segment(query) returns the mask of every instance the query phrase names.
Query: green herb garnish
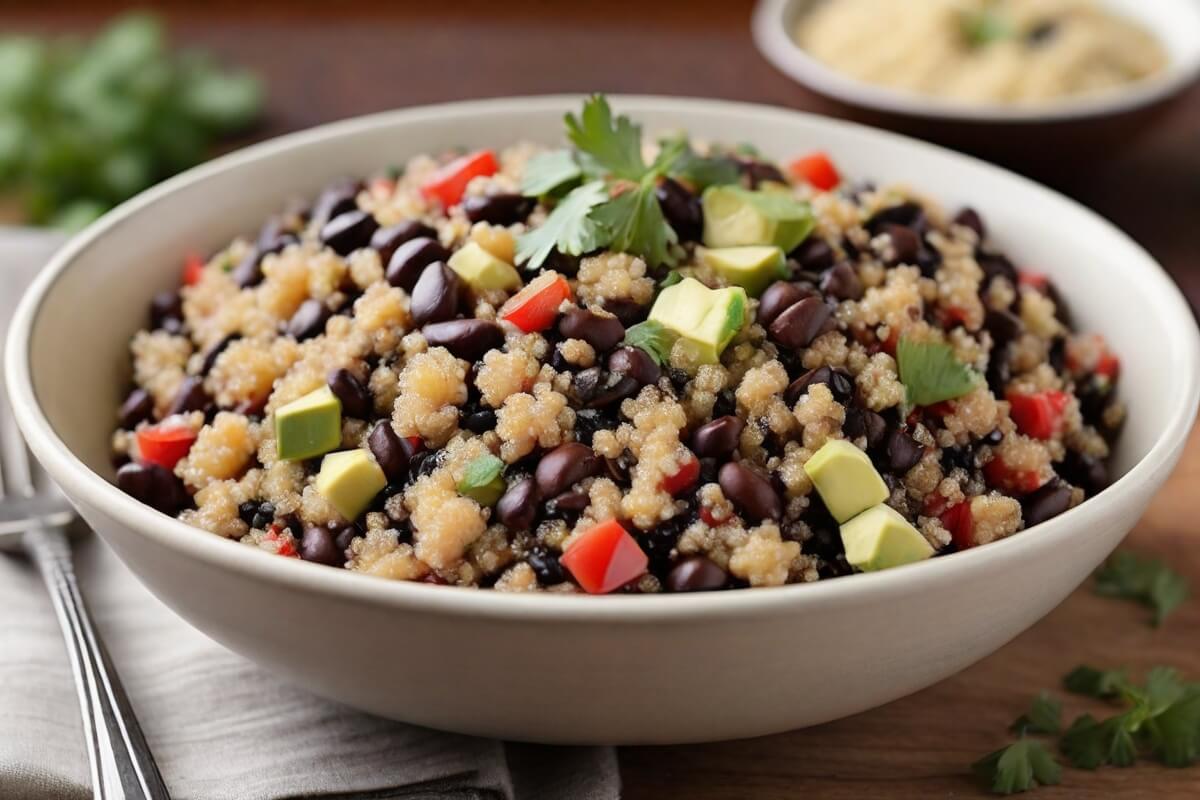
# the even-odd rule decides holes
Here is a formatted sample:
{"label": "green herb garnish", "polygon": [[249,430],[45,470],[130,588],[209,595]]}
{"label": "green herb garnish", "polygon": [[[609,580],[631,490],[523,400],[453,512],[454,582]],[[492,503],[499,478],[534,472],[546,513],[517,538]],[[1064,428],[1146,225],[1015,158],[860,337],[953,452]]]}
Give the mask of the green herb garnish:
{"label": "green herb garnish", "polygon": [[659,322],[655,320],[648,320],[632,326],[626,330],[623,344],[639,348],[647,353],[660,366],[669,361],[670,354],[677,336]]}
{"label": "green herb garnish", "polygon": [[583,174],[581,168],[569,150],[556,150],[537,154],[526,164],[521,183],[521,190],[524,195],[532,197],[540,197],[553,194],[567,187],[571,187],[579,181]]}
{"label": "green herb garnish", "polygon": [[695,154],[685,136],[681,135],[677,137],[660,140],[660,145],[665,151],[667,147],[679,147],[679,153],[673,160],[668,173],[670,177],[686,180],[699,192],[711,185],[737,184],[740,176],[737,164],[727,156],[706,157]]}
{"label": "green herb garnish", "polygon": [[608,201],[609,197],[603,182],[598,180],[584,184],[571,191],[554,209],[541,225],[517,237],[516,260],[531,269],[539,267],[555,248],[564,254],[579,255],[597,249],[607,242],[607,234],[592,216],[593,210]]}
{"label": "green herb garnish", "polygon": [[1077,668],[1064,677],[1063,684],[1067,691],[1096,698],[1105,699],[1118,696],[1129,685],[1128,678],[1124,670],[1102,670],[1084,665]]}
{"label": "green herb garnish", "polygon": [[670,270],[667,273],[659,283],[659,288],[662,289],[668,288],[680,282],[684,278],[681,272],[677,270]]}
{"label": "green herb garnish", "polygon": [[897,344],[897,359],[901,381],[906,388],[908,405],[913,406],[925,406],[959,397],[970,392],[978,385],[980,375],[957,360],[952,347],[944,343],[915,341],[903,335]]}
{"label": "green herb garnish", "polygon": [[1040,785],[1055,785],[1061,781],[1061,768],[1051,753],[1038,740],[1022,738],[1010,745],[985,756],[973,765],[973,770],[987,781],[993,792],[1006,795],[1026,791]]}
{"label": "green herb garnish", "polygon": [[205,159],[217,139],[248,126],[258,116],[261,106],[261,86],[249,73],[224,69],[202,54],[173,52],[159,22],[151,15],[135,14],[122,17],[85,44],[72,39],[51,40],[28,37],[0,38],[0,191],[18,197],[30,222],[76,228],[153,183]]}
{"label": "green herb garnish", "polygon": [[993,42],[1009,38],[1015,35],[1015,30],[1009,20],[995,9],[984,8],[976,11],[970,11],[963,13],[960,21],[963,35],[970,47],[981,47]]}
{"label": "green herb garnish", "polygon": [[1123,551],[1112,555],[1096,574],[1095,592],[1102,595],[1121,598],[1137,602],[1154,610],[1153,623],[1155,627],[1161,626],[1169,614],[1189,597],[1189,588],[1186,579],[1158,560],[1142,558],[1130,552]]}
{"label": "green herb garnish", "polygon": [[602,172],[608,176],[633,181],[641,181],[646,175],[648,170],[641,153],[641,128],[623,115],[613,118],[610,106],[603,95],[594,95],[585,102],[579,118],[569,112],[565,117],[568,138],[586,158],[584,165],[589,172]]}
{"label": "green herb garnish", "polygon": [[1020,734],[1031,733],[1053,734],[1058,732],[1061,728],[1061,719],[1062,707],[1061,702],[1046,691],[1042,691],[1034,700],[1029,711],[1017,718],[1011,726],[1011,730]]}
{"label": "green herb garnish", "polygon": [[459,494],[474,500],[482,506],[492,506],[499,500],[506,488],[502,475],[505,464],[501,459],[491,454],[486,454],[478,457],[468,464],[457,487]]}
{"label": "green herb garnish", "polygon": [[669,247],[679,241],[676,233],[666,221],[654,192],[654,184],[643,182],[636,189],[624,193],[594,210],[593,218],[607,233],[609,238],[608,245],[615,250],[640,255],[651,265],[670,263]]}

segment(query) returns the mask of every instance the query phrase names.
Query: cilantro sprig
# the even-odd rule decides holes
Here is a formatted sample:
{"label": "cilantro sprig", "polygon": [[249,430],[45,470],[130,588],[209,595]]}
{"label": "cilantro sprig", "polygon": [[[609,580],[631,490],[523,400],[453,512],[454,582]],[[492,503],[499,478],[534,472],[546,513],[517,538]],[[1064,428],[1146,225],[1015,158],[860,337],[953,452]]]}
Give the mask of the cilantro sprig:
{"label": "cilantro sprig", "polygon": [[1142,604],[1154,611],[1153,625],[1160,628],[1169,614],[1189,597],[1189,587],[1185,578],[1158,560],[1143,558],[1125,550],[1111,556],[1096,574],[1095,590],[1098,594],[1125,599]]}
{"label": "cilantro sprig", "polygon": [[916,341],[907,336],[902,336],[897,345],[897,359],[900,379],[906,389],[908,406],[924,406],[959,397],[970,392],[979,384],[980,376],[975,371],[958,361],[951,346],[945,343]]}
{"label": "cilantro sprig", "polygon": [[614,115],[604,95],[593,95],[586,100],[579,116],[569,112],[565,117],[566,134],[574,149],[548,152],[531,159],[522,181],[522,192],[528,196],[553,198],[565,193],[541,226],[518,237],[517,261],[529,270],[538,269],[554,250],[575,256],[603,247],[640,256],[652,266],[673,265],[678,237],[663,214],[654,190],[663,176],[688,177],[698,182],[737,181],[734,165],[718,166],[719,159],[707,159],[693,153],[685,139],[662,140],[657,157],[648,165],[642,154],[642,128],[624,115]]}

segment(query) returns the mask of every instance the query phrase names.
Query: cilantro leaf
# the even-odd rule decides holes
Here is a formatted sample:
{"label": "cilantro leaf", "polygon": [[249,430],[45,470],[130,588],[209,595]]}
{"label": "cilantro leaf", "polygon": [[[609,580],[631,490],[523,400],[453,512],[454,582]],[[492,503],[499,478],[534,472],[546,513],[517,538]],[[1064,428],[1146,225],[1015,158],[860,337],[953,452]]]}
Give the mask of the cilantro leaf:
{"label": "cilantro leaf", "polygon": [[1086,665],[1078,667],[1063,678],[1064,688],[1071,692],[1096,698],[1109,698],[1121,695],[1126,688],[1130,686],[1125,670],[1101,670]]}
{"label": "cilantro leaf", "polygon": [[656,320],[648,320],[641,323],[636,324],[627,329],[622,344],[639,348],[644,351],[660,366],[669,361],[670,354],[677,336]]}
{"label": "cilantro leaf", "polygon": [[534,155],[526,164],[521,183],[521,191],[525,196],[538,197],[552,194],[557,190],[575,184],[582,176],[582,170],[571,152],[567,150],[555,150]]}
{"label": "cilantro leaf", "polygon": [[1103,565],[1096,575],[1095,591],[1101,595],[1132,600],[1153,609],[1155,613],[1153,623],[1157,627],[1161,626],[1169,614],[1190,596],[1186,579],[1158,560],[1142,558],[1130,552],[1123,551],[1115,554]]}
{"label": "cilantro leaf", "polygon": [[579,119],[572,113],[568,113],[565,118],[568,138],[580,151],[588,156],[589,163],[585,165],[593,170],[599,169],[614,177],[640,181],[648,171],[641,152],[641,128],[624,115],[613,118],[611,109],[604,95],[596,94],[586,99]]}
{"label": "cilantro leaf", "polygon": [[1132,712],[1127,712],[1099,722],[1088,713],[1077,718],[1064,734],[1060,742],[1060,747],[1072,765],[1081,769],[1093,770],[1103,765],[1130,766],[1136,758],[1137,749],[1133,739],[1134,717]]}
{"label": "cilantro leaf", "polygon": [[465,468],[462,478],[456,487],[460,494],[474,500],[484,506],[494,505],[503,493],[505,486],[502,474],[506,463],[490,452],[473,459]]}
{"label": "cilantro leaf", "polygon": [[724,155],[704,157],[694,153],[685,135],[681,135],[671,139],[664,139],[659,143],[665,148],[670,142],[678,142],[681,151],[672,162],[667,172],[671,177],[686,180],[695,187],[698,192],[712,185],[738,184],[740,175],[737,165],[730,157]]}
{"label": "cilantro leaf", "polygon": [[670,270],[667,273],[659,283],[659,289],[664,289],[679,283],[683,278],[682,273],[677,270]]}
{"label": "cilantro leaf", "polygon": [[578,187],[569,193],[554,209],[541,225],[520,235],[517,240],[516,261],[531,270],[540,267],[553,250],[572,255],[580,255],[607,244],[604,230],[591,215],[593,210],[608,200],[608,193],[602,181],[593,181]]}
{"label": "cilantro leaf", "polygon": [[978,384],[979,378],[978,374],[957,360],[951,345],[935,342],[919,342],[902,335],[897,346],[897,357],[900,379],[906,388],[908,405],[925,406],[959,397],[973,390]]}
{"label": "cilantro leaf", "polygon": [[1060,732],[1062,706],[1060,701],[1045,691],[1041,691],[1034,700],[1029,711],[1017,718],[1010,728],[1017,733],[1040,733],[1051,734]]}
{"label": "cilantro leaf", "polygon": [[1145,727],[1152,750],[1165,765],[1173,767],[1184,767],[1195,763],[1200,756],[1200,685],[1192,685],[1171,705],[1147,723]]}
{"label": "cilantro leaf", "polygon": [[973,47],[978,47],[1013,36],[1015,32],[1008,19],[993,9],[984,9],[964,13],[960,20],[961,30],[969,45]]}
{"label": "cilantro leaf", "polygon": [[624,192],[596,209],[592,219],[606,231],[610,247],[615,250],[641,256],[651,267],[674,262],[668,248],[678,241],[677,235],[665,219],[655,194],[652,181],[644,181],[635,190]]}
{"label": "cilantro leaf", "polygon": [[1006,747],[987,755],[973,765],[973,770],[987,782],[993,792],[1006,795],[1027,791],[1038,785],[1054,785],[1059,783],[1061,778],[1061,767],[1044,745],[1036,740],[1023,738]]}

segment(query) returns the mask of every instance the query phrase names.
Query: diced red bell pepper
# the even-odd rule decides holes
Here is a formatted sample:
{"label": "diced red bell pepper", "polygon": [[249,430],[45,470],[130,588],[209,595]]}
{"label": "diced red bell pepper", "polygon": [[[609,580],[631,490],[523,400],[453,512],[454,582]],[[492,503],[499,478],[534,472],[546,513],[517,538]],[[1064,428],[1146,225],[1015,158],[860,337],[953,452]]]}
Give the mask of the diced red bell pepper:
{"label": "diced red bell pepper", "polygon": [[1048,288],[1049,281],[1046,275],[1032,271],[1026,270],[1018,270],[1018,285],[1029,287],[1040,291],[1044,291]]}
{"label": "diced red bell pepper", "polygon": [[506,302],[500,311],[500,317],[511,322],[526,333],[542,331],[550,327],[556,319],[559,307],[563,301],[572,298],[568,281],[558,273],[551,271],[542,274]]}
{"label": "diced red bell pepper", "polygon": [[185,285],[192,286],[196,284],[202,279],[205,266],[205,262],[202,257],[194,253],[190,253],[185,257],[182,280]]}
{"label": "diced red bell pepper", "polygon": [[276,523],[271,523],[266,532],[266,538],[271,541],[277,543],[276,554],[285,557],[293,557],[297,556],[297,551],[295,543],[295,538],[281,526]]}
{"label": "diced red bell pepper", "polygon": [[729,521],[729,517],[725,516],[718,516],[713,508],[706,506],[701,506],[699,512],[700,517],[709,527],[719,527]]}
{"label": "diced red bell pepper", "polygon": [[677,495],[695,485],[699,477],[700,471],[700,464],[696,456],[689,451],[684,459],[681,459],[680,468],[673,474],[665,477],[660,484],[660,488],[672,495]]}
{"label": "diced red bell pepper", "polygon": [[1027,494],[1041,487],[1042,481],[1038,472],[1031,470],[1015,470],[1009,467],[1000,457],[996,457],[983,466],[984,475],[989,485],[1015,495]]}
{"label": "diced red bell pepper", "polygon": [[592,594],[604,594],[615,590],[644,574],[648,564],[648,558],[633,538],[617,520],[607,520],[580,534],[562,555],[561,562],[585,591]]}
{"label": "diced red bell pepper", "polygon": [[177,462],[187,455],[198,434],[190,428],[180,425],[160,426],[141,427],[136,433],[136,441],[141,461],[156,464],[172,471]]}
{"label": "diced red bell pepper", "polygon": [[1119,375],[1120,369],[1120,363],[1118,358],[1110,352],[1105,350],[1098,360],[1094,368],[1095,374],[1106,377],[1110,382],[1115,381]]}
{"label": "diced red bell pepper", "polygon": [[960,551],[974,546],[973,529],[973,519],[971,513],[969,501],[964,500],[948,508],[939,516],[944,527],[949,531],[956,546]]}
{"label": "diced red bell pepper", "polygon": [[434,175],[421,185],[420,190],[427,199],[435,199],[441,202],[443,208],[448,208],[459,203],[468,184],[475,177],[494,175],[499,169],[494,151],[489,149],[475,152],[459,158],[437,170]]}
{"label": "diced red bell pepper", "polygon": [[823,152],[815,152],[795,159],[788,166],[788,170],[792,177],[798,180],[802,180],[822,191],[829,191],[838,185],[841,181],[841,177],[829,157]]}
{"label": "diced red bell pepper", "polygon": [[1007,393],[1007,399],[1011,405],[1010,415],[1020,431],[1026,435],[1037,439],[1046,440],[1050,439],[1061,429],[1064,410],[1070,399],[1067,393],[1054,390],[1047,390],[1030,394],[1023,394],[1011,391]]}

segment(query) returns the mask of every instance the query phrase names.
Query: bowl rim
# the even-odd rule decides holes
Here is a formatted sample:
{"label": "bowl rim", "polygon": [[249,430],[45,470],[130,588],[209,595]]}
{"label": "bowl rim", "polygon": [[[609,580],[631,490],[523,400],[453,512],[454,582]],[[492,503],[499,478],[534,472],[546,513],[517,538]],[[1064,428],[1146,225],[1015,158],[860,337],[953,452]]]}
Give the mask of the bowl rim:
{"label": "bowl rim", "polygon": [[1200,77],[1200,45],[1184,59],[1170,54],[1167,66],[1160,74],[1130,84],[1127,88],[1055,100],[1042,104],[1024,106],[995,103],[970,104],[882,86],[852,78],[809,55],[790,35],[785,24],[798,0],[757,0],[751,23],[752,38],[761,55],[778,70],[793,80],[822,95],[853,106],[916,118],[971,123],[1004,123],[1032,125],[1119,115],[1149,106],[1181,92]]}
{"label": "bowl rim", "polygon": [[1152,257],[1123,232],[1079,203],[1021,176],[972,157],[903,136],[862,125],[768,105],[651,95],[611,95],[610,100],[619,110],[736,115],[742,120],[781,121],[800,119],[833,129],[927,150],[948,164],[1000,172],[1024,191],[1045,194],[1099,225],[1115,244],[1145,263],[1144,285],[1180,339],[1175,401],[1160,433],[1142,458],[1100,495],[1040,525],[1037,536],[1014,535],[998,542],[896,569],[804,584],[711,593],[599,596],[496,592],[380,579],[287,558],[276,558],[185,524],[131,498],[82,462],[57,434],[40,407],[32,386],[32,336],[44,299],[92,242],[110,233],[165,196],[254,161],[276,157],[296,147],[319,144],[379,128],[491,114],[526,114],[575,108],[581,95],[561,94],[462,101],[387,111],[335,122],[271,139],[190,169],[130,199],[88,227],[59,250],[24,293],[11,323],[5,351],[5,378],[16,419],[33,453],[72,499],[96,509],[121,526],[177,554],[244,577],[361,602],[454,617],[465,613],[477,618],[636,625],[675,621],[734,619],[880,601],[918,586],[963,581],[1020,563],[1035,553],[1048,553],[1070,537],[1102,523],[1110,508],[1128,495],[1154,488],[1164,480],[1184,447],[1200,401],[1200,338],[1190,309],[1177,287]]}

